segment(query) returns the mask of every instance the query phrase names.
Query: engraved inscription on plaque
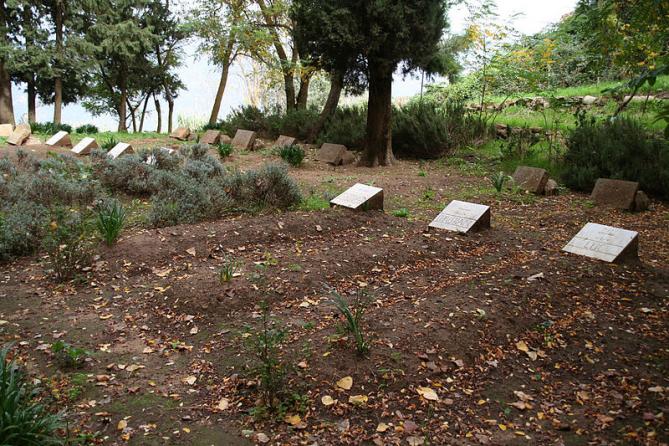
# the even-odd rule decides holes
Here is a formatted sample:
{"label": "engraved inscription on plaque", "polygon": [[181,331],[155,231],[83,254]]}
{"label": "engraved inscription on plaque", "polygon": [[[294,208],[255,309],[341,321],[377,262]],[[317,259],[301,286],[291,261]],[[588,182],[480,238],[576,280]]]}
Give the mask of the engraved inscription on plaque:
{"label": "engraved inscription on plaque", "polygon": [[626,259],[634,259],[638,257],[638,234],[637,232],[594,223],[588,223],[583,228],[563,249],[563,251],[608,262],[614,262]]}
{"label": "engraved inscription on plaque", "polygon": [[370,210],[375,209],[383,210],[383,189],[358,183],[353,186],[340,195],[330,201],[331,206],[340,206],[352,209]]}
{"label": "engraved inscription on plaque", "polygon": [[490,227],[490,209],[488,206],[454,200],[429,224],[429,227],[463,233],[479,230]]}

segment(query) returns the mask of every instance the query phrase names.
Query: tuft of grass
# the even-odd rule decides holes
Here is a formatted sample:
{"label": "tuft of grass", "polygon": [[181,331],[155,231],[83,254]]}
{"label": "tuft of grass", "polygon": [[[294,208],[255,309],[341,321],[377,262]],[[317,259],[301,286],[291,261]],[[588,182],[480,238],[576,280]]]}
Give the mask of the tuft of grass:
{"label": "tuft of grass", "polygon": [[100,144],[100,148],[105,151],[107,152],[109,151],[119,143],[119,139],[118,141],[113,135],[111,136],[110,136]]}
{"label": "tuft of grass", "polygon": [[80,368],[84,363],[86,357],[90,356],[90,352],[82,348],[74,346],[61,340],[59,340],[51,345],[51,350],[64,367],[71,368]]}
{"label": "tuft of grass", "polygon": [[229,282],[233,279],[235,275],[238,271],[240,267],[240,262],[236,260],[230,259],[226,259],[221,267],[218,271],[219,284],[223,284]]}
{"label": "tuft of grass", "polygon": [[503,172],[501,171],[491,176],[491,181],[495,189],[498,193],[501,193],[504,187],[505,182],[506,182],[510,177]]}
{"label": "tuft of grass", "polygon": [[219,155],[220,159],[224,159],[228,157],[232,154],[233,150],[233,148],[231,144],[225,143],[219,143],[217,147],[217,151]]}
{"label": "tuft of grass", "polygon": [[299,210],[310,211],[317,211],[327,209],[331,206],[330,205],[329,200],[322,196],[317,195],[312,193],[312,194],[302,200],[299,205]]}
{"label": "tuft of grass", "polygon": [[0,421],[0,445],[50,446],[61,445],[65,443],[56,433],[63,425],[60,414],[51,414],[46,406],[41,402],[37,400],[38,393],[36,389],[30,388],[24,372],[14,359],[7,359],[11,345],[6,345],[0,351],[0,403],[2,410]]}
{"label": "tuft of grass", "polygon": [[112,246],[118,239],[124,226],[126,217],[125,211],[120,202],[115,199],[111,199],[104,202],[99,206],[97,218],[97,228],[103,240],[108,246]]}
{"label": "tuft of grass", "polygon": [[363,355],[368,352],[370,347],[364,336],[362,324],[367,305],[367,301],[365,293],[361,291],[357,293],[351,304],[333,288],[329,288],[332,303],[345,319],[345,330],[352,335],[355,343],[355,347],[356,351],[359,355]]}
{"label": "tuft of grass", "polygon": [[393,214],[395,217],[404,218],[408,218],[410,214],[407,208],[402,208],[394,211],[393,210]]}

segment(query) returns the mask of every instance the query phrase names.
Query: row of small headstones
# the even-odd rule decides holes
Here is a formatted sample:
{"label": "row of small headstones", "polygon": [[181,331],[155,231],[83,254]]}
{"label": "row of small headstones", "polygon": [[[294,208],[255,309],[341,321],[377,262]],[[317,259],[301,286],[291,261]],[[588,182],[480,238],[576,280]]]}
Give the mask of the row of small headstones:
{"label": "row of small headstones", "polygon": [[[638,232],[594,223],[587,223],[563,249],[563,251],[608,262],[638,259]],[[476,232],[490,227],[491,211],[489,206],[454,200],[427,226],[431,228],[463,233]],[[598,204],[625,208],[631,210],[639,185],[634,182],[606,179],[599,179],[592,194],[592,199]],[[331,200],[330,205],[334,207],[338,206],[355,210],[383,210],[384,206],[383,189],[358,183],[353,186],[340,195]],[[514,177],[516,184],[530,192],[541,193],[548,177],[546,170],[522,166],[516,170]]]}
{"label": "row of small headstones", "polygon": [[[231,144],[233,148],[244,150],[253,150],[256,146],[256,132],[239,129],[232,140],[219,130],[207,130],[198,141],[203,144],[216,145],[223,142]],[[343,145],[338,144],[324,143],[317,152],[316,160],[336,166],[353,163],[356,156]],[[81,155],[86,155],[99,146],[94,138],[88,137],[82,139],[74,148],[68,132],[60,131],[47,140],[45,144],[50,146],[71,147],[74,154]],[[11,145],[19,145],[30,144],[31,129],[28,124],[20,124],[14,129],[10,124],[0,126],[0,137],[4,133],[8,135],[7,143]],[[130,144],[121,142],[109,151],[109,158],[116,158],[121,155],[134,153],[134,149]],[[182,141],[193,139],[190,129],[183,127],[179,127],[171,133],[169,137]],[[296,144],[296,138],[284,135],[280,135],[272,146],[276,147],[290,146]],[[168,152],[173,149],[163,148]],[[34,141],[35,145],[42,142]]]}

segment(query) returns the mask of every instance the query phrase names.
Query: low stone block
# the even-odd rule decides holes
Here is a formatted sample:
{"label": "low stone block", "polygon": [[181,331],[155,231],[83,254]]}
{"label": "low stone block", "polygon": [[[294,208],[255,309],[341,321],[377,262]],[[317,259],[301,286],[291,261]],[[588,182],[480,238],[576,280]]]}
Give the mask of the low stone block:
{"label": "low stone block", "polygon": [[93,149],[97,149],[99,147],[95,139],[91,137],[84,137],[78,144],[73,147],[72,152],[77,155],[89,155]]}
{"label": "low stone block", "polygon": [[23,143],[22,145],[25,146],[31,146],[40,145],[44,144],[42,140],[34,135],[30,135]]}
{"label": "low stone block", "polygon": [[327,163],[336,166],[341,164],[343,155],[347,150],[346,146],[338,144],[324,143],[321,147],[317,153],[316,160]]}
{"label": "low stone block", "polygon": [[47,140],[45,144],[49,146],[66,147],[72,147],[72,143],[68,132],[64,131],[59,131]]}
{"label": "low stone block", "polygon": [[454,200],[429,224],[430,228],[442,229],[455,232],[465,233],[483,230],[490,227],[490,219],[491,215],[490,206]]}
{"label": "low stone block", "polygon": [[191,134],[191,130],[185,127],[179,127],[173,131],[169,136],[172,138],[182,141],[186,141],[189,137]]}
{"label": "low stone block", "polygon": [[0,137],[8,137],[13,132],[14,128],[15,127],[11,124],[0,124]]}
{"label": "low stone block", "polygon": [[341,163],[341,165],[348,165],[352,164],[356,161],[356,157],[354,153],[350,151],[346,150],[342,156]]}
{"label": "low stone block", "polygon": [[14,128],[13,132],[9,135],[7,139],[7,143],[13,145],[21,145],[30,137],[31,133],[31,127],[27,124],[19,124]]}
{"label": "low stone block", "polygon": [[296,140],[296,138],[288,136],[282,135],[280,135],[277,139],[274,144],[274,147],[278,147],[279,148],[287,146],[291,146],[295,144]]}
{"label": "low stone block", "polygon": [[549,177],[548,173],[544,169],[525,166],[519,166],[514,173],[512,177],[515,184],[522,189],[534,194],[542,194],[544,190]]}
{"label": "low stone block", "polygon": [[562,250],[574,254],[609,262],[608,263],[638,259],[638,234],[637,232],[594,223],[587,223],[581,230]]}
{"label": "low stone block", "polygon": [[545,188],[544,189],[544,194],[548,196],[552,196],[560,194],[559,193],[559,188],[558,184],[555,180],[551,179],[549,179],[546,184]]}
{"label": "low stone block", "polygon": [[221,131],[211,129],[206,131],[200,139],[200,143],[204,144],[213,145],[218,145],[221,141]]}
{"label": "low stone block", "polygon": [[634,210],[634,204],[637,192],[639,188],[639,183],[630,181],[619,180],[600,178],[597,181],[591,195],[592,201],[597,205],[606,206],[626,210]]}
{"label": "low stone block", "polygon": [[134,153],[134,149],[130,144],[126,143],[119,143],[108,152],[107,156],[112,159],[115,159],[123,155],[132,154]]}
{"label": "low stone block", "polygon": [[231,143],[234,149],[245,150],[253,150],[256,137],[256,133],[252,131],[238,129]]}
{"label": "low stone block", "polygon": [[383,210],[384,206],[384,200],[383,189],[358,183],[330,201],[330,206],[339,206],[355,210],[361,210],[365,211],[370,210]]}
{"label": "low stone block", "polygon": [[642,212],[648,210],[650,207],[650,199],[644,191],[638,190],[635,197],[634,210],[637,212]]}

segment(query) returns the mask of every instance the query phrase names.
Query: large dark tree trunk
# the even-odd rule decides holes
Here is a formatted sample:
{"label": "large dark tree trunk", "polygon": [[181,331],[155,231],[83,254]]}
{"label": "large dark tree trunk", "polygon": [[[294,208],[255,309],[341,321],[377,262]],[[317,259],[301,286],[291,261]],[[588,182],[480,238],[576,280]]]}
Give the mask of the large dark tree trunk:
{"label": "large dark tree trunk", "polygon": [[393,68],[375,63],[370,61],[368,111],[364,152],[360,160],[359,165],[371,167],[392,165],[395,160],[392,150],[392,94]]}
{"label": "large dark tree trunk", "polygon": [[210,116],[209,120],[209,124],[213,126],[217,123],[223,96],[226,88],[228,78],[229,70],[229,64],[226,63],[223,67],[220,80],[213,107]]}
{"label": "large dark tree trunk", "polygon": [[33,123],[37,122],[36,117],[36,92],[34,74],[30,74],[27,83],[28,107],[28,122],[32,124]]}
{"label": "large dark tree trunk", "polygon": [[62,114],[63,87],[62,80],[59,70],[62,64],[63,50],[63,12],[64,6],[62,0],[56,0],[54,7],[54,17],[56,45],[56,75],[54,83],[54,113],[53,122],[57,124],[61,124]]}
{"label": "large dark tree trunk", "polygon": [[306,110],[308,101],[308,97],[311,75],[306,75],[301,78],[300,83],[300,87],[296,102],[296,110]]}
{"label": "large dark tree trunk", "polygon": [[0,123],[8,123],[15,124],[11,85],[11,80],[9,74],[5,68],[4,63],[0,58]]}
{"label": "large dark tree trunk", "polygon": [[307,143],[313,143],[321,132],[327,121],[335,112],[338,105],[343,87],[343,77],[342,73],[336,72],[331,74],[330,87],[328,97],[321,113],[315,124],[310,130],[307,139]]}
{"label": "large dark tree trunk", "polygon": [[153,98],[154,96],[155,111],[156,109],[157,119],[157,124],[156,133],[161,133],[162,129],[162,120],[161,105],[160,101],[154,92]]}

